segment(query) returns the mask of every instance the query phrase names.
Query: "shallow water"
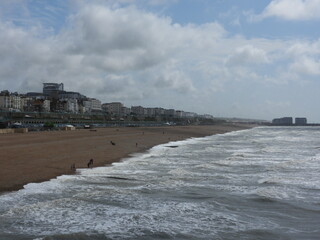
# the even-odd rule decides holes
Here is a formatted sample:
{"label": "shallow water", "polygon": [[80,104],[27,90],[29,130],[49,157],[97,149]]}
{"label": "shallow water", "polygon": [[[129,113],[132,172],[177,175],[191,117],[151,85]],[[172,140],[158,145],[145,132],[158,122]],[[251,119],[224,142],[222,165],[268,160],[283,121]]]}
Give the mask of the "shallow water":
{"label": "shallow water", "polygon": [[40,184],[29,184],[22,190],[0,196],[0,239],[320,239],[320,127],[262,127],[253,129],[165,144],[153,148],[146,153],[137,155],[108,167],[80,170],[77,175],[60,177]]}

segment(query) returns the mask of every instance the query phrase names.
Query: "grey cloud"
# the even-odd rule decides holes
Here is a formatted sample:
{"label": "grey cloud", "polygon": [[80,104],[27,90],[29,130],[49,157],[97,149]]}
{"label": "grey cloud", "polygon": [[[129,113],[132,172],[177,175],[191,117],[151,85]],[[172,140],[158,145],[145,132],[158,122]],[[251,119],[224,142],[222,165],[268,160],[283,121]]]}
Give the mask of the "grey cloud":
{"label": "grey cloud", "polygon": [[[58,34],[49,36],[40,34],[41,29],[33,31],[1,23],[0,54],[6,57],[0,67],[0,76],[3,84],[6,88],[27,91],[41,90],[41,83],[51,81],[63,82],[75,90],[83,90],[89,92],[88,88],[82,88],[90,78],[92,88],[100,89],[101,82],[109,83],[103,76],[113,74],[130,73],[133,78],[141,71],[150,71],[152,76],[149,81],[158,82],[155,84],[166,83],[167,87],[179,91],[189,91],[194,89],[192,81],[184,72],[183,62],[187,59],[192,61],[192,56],[200,55],[226,32],[219,24],[214,23],[198,26],[194,25],[182,26],[173,24],[169,18],[163,18],[132,8],[113,9],[99,5],[85,5],[79,12],[70,17],[68,25]],[[176,70],[174,66],[169,71],[166,67],[167,63],[172,56],[176,56],[181,65],[181,70]],[[140,90],[147,93],[156,85],[151,83]],[[131,81],[138,82],[136,78]],[[129,94],[135,94],[134,90]],[[124,89],[126,84],[121,85]]]}
{"label": "grey cloud", "polygon": [[101,84],[98,89],[97,93],[102,94],[117,94],[123,91],[125,86],[128,88],[134,88],[134,83],[130,77],[129,76],[125,76],[113,75],[113,74],[105,77],[101,82]]}

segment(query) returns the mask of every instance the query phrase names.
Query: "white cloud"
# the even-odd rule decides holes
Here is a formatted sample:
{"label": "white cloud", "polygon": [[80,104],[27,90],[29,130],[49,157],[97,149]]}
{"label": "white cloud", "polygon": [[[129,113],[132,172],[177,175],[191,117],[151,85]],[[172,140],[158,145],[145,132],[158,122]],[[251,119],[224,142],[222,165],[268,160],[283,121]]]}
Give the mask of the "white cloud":
{"label": "white cloud", "polygon": [[320,76],[320,61],[318,60],[306,57],[304,57],[297,60],[292,64],[290,66],[290,70],[303,75],[311,75]]}
{"label": "white cloud", "polygon": [[226,62],[227,65],[235,66],[239,65],[252,64],[261,64],[268,63],[269,61],[267,54],[264,50],[250,45],[247,45],[236,49],[236,51],[229,56]]}
{"label": "white cloud", "polygon": [[312,42],[301,42],[295,43],[288,47],[285,53],[287,57],[288,57],[292,60],[288,68],[289,72],[293,73],[297,75],[301,75],[301,78],[313,76],[320,76],[320,40]]}
{"label": "white cloud", "polygon": [[256,19],[262,19],[270,17],[276,17],[281,18],[287,20],[311,20],[320,19],[320,0],[273,0]]}
{"label": "white cloud", "polygon": [[312,42],[300,42],[294,43],[287,48],[286,53],[287,54],[295,58],[295,57],[299,57],[298,58],[304,55],[311,56],[316,56],[320,54],[320,38],[319,40]]}
{"label": "white cloud", "polygon": [[147,0],[148,4],[153,5],[163,5],[175,3],[179,1],[180,0]]}
{"label": "white cloud", "polygon": [[[97,67],[108,71],[118,71],[132,69],[141,69],[155,65],[162,61],[170,51],[173,46],[169,36],[173,33],[172,31],[170,19],[162,18],[158,18],[151,14],[140,12],[133,8],[111,10],[111,9],[99,6],[89,6],[73,17],[71,24],[73,29],[65,33],[62,40],[66,39],[67,44],[66,51],[72,54],[80,54],[84,56],[84,61],[95,62]],[[162,46],[158,49],[154,46]]]}
{"label": "white cloud", "polygon": [[160,76],[157,77],[155,82],[154,85],[156,88],[166,88],[176,90],[177,92],[184,93],[189,93],[195,91],[192,81],[188,76],[183,70],[180,70],[174,66],[174,60],[173,62],[171,61],[163,70]]}

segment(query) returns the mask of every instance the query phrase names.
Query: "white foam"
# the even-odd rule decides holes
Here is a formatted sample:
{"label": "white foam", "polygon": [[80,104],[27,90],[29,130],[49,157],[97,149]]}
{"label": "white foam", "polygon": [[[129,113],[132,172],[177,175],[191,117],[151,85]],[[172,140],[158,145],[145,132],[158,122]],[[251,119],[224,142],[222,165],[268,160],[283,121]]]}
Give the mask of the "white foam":
{"label": "white foam", "polygon": [[168,172],[170,174],[176,176],[182,176],[189,175],[189,176],[193,174],[191,172],[186,170],[187,169],[180,168],[176,168],[178,169],[174,169]]}
{"label": "white foam", "polygon": [[287,192],[282,189],[283,188],[273,187],[266,187],[264,188],[260,188],[256,190],[256,194],[261,197],[264,197],[270,199],[277,199],[282,200],[289,199],[290,197]]}

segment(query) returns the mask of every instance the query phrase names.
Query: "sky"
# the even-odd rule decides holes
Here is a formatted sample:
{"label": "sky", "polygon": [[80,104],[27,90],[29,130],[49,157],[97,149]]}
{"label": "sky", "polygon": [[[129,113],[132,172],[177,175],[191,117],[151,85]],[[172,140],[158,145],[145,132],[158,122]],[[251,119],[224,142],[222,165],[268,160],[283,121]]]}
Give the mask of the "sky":
{"label": "sky", "polygon": [[211,114],[216,117],[233,117],[270,120],[274,118],[289,116],[296,117],[307,117],[309,122],[320,124],[320,0],[143,0],[0,0],[0,90],[23,93],[41,91],[43,82],[63,82],[66,91],[77,91],[87,96],[99,99],[102,103],[120,101],[126,106],[162,107],[194,112]]}

